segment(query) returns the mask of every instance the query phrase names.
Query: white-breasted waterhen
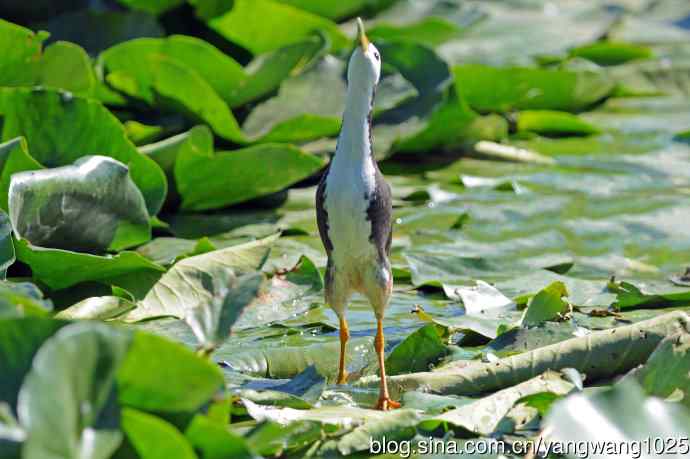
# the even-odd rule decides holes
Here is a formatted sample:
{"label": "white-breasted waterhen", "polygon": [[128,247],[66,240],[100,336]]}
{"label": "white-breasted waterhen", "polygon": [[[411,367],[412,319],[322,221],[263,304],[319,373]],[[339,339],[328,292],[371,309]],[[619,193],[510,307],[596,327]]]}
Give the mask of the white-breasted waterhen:
{"label": "white-breasted waterhen", "polygon": [[351,294],[358,291],[368,299],[374,311],[377,323],[375,346],[380,367],[380,391],[377,408],[385,410],[401,406],[390,398],[387,387],[384,359],[384,335],[382,323],[392,290],[392,276],[389,260],[392,232],[392,209],[390,188],[384,179],[373,156],[371,122],[375,91],[381,72],[381,57],[375,46],[366,37],[362,21],[358,18],[358,42],[350,58],[347,73],[347,94],[341,128],[334,157],[319,184],[316,195],[316,209],[319,232],[328,256],[325,295],[326,302],[339,316],[341,347],[339,365],[338,384],[346,383],[345,354],[349,333],[345,313]]}

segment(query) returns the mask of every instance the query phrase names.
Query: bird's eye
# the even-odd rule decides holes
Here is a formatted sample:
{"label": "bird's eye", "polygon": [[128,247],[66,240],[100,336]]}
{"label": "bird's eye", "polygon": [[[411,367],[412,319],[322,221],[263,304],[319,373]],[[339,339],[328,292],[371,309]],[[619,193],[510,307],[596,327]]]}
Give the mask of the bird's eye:
{"label": "bird's eye", "polygon": [[380,60],[380,56],[378,52],[374,52],[374,57],[375,55],[376,60]]}

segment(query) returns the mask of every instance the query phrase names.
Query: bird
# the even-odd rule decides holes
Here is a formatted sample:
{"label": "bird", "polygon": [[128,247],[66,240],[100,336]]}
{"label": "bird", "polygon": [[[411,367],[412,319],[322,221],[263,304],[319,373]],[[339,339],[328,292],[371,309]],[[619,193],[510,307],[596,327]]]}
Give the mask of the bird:
{"label": "bird", "polygon": [[392,211],[391,188],[384,178],[374,157],[372,146],[372,113],[376,89],[381,73],[381,55],[367,37],[361,19],[357,18],[357,42],[349,60],[347,71],[347,92],[341,127],[334,156],[321,178],[316,193],[316,213],[318,230],[328,258],[325,276],[325,301],[335,312],[339,320],[340,354],[337,384],[345,384],[348,376],[345,367],[346,344],[350,336],[346,316],[346,311],[351,295],[356,292],[363,294],[372,306],[377,324],[377,329],[374,343],[380,369],[380,390],[376,409],[387,410],[400,407],[399,403],[389,397],[384,360],[384,341],[383,318],[391,296],[393,281],[389,258],[392,238]]}

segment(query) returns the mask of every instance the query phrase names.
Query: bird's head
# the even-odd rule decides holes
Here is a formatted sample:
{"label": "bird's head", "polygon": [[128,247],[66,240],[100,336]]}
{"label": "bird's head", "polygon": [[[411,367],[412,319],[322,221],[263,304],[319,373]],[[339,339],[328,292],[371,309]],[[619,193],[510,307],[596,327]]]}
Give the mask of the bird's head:
{"label": "bird's head", "polygon": [[381,69],[381,58],[378,50],[368,39],[365,33],[364,26],[360,18],[357,18],[358,35],[356,45],[349,62],[348,69],[348,81],[350,85],[354,84],[361,85],[365,88],[372,88],[378,83]]}

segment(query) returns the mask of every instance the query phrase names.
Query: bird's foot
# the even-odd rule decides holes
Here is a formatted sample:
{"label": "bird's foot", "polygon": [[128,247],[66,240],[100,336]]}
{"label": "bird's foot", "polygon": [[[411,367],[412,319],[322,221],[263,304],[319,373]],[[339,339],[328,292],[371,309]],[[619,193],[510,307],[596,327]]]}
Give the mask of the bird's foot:
{"label": "bird's foot", "polygon": [[375,408],[379,410],[386,411],[402,407],[400,403],[393,400],[386,396],[381,396],[378,400],[377,404]]}

